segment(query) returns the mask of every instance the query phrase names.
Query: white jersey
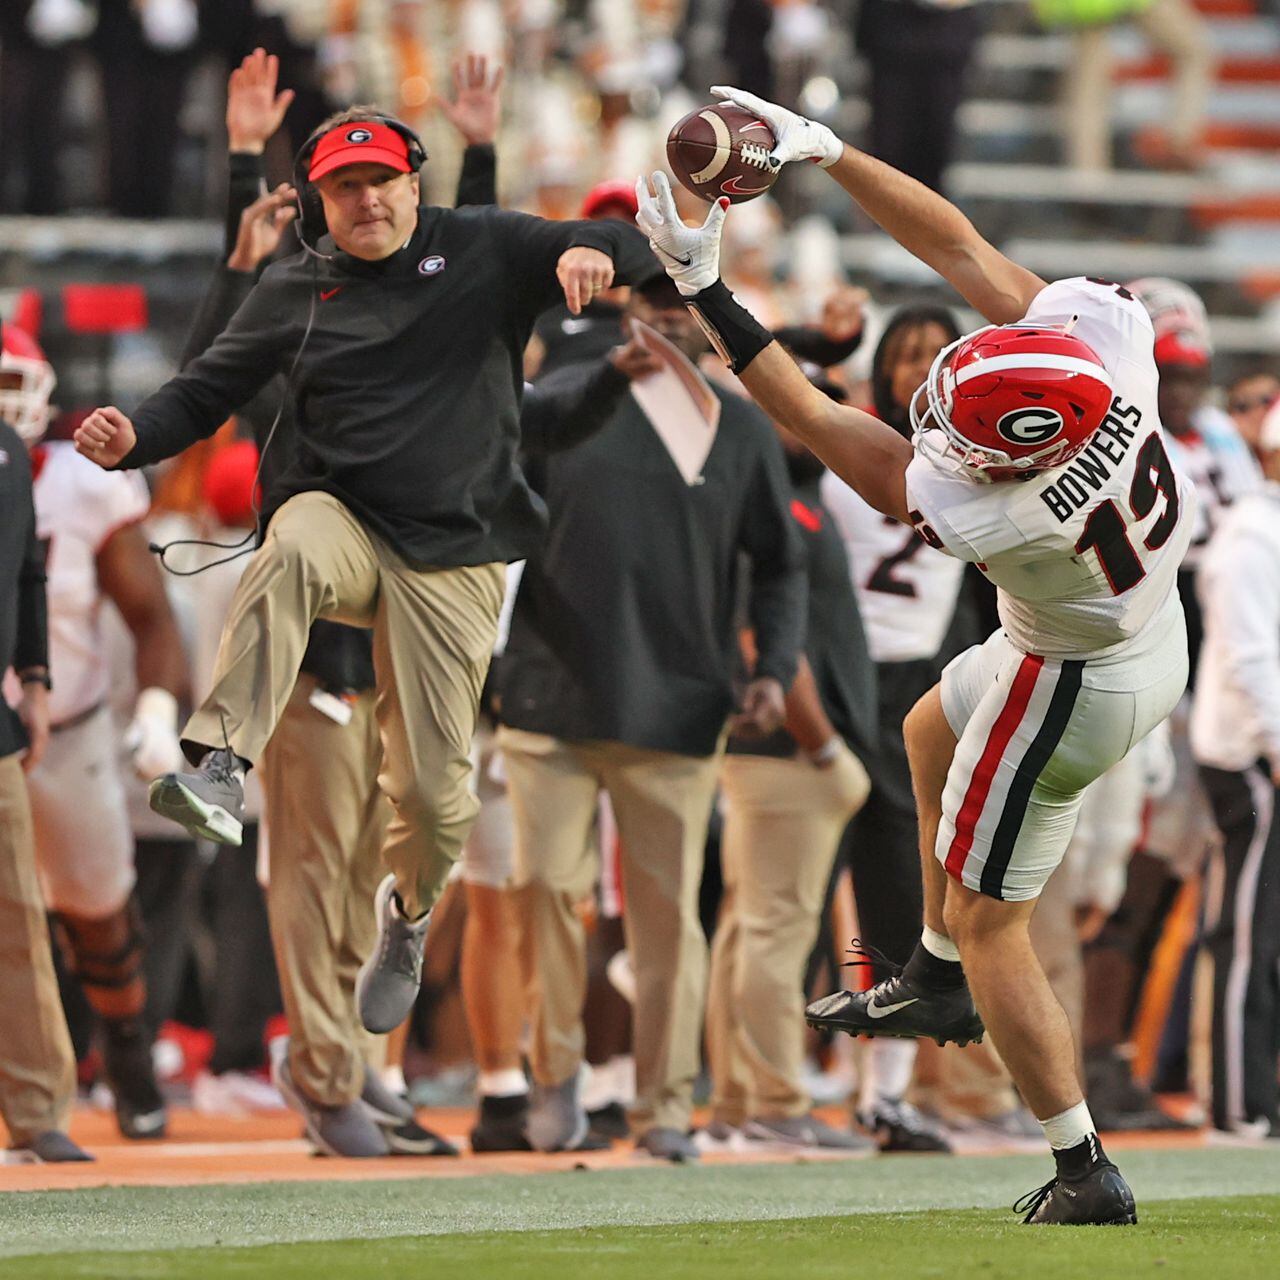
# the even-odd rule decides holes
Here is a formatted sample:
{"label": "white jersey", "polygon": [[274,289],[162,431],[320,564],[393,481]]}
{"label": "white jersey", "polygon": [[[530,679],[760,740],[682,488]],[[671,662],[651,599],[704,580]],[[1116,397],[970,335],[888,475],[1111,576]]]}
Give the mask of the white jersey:
{"label": "white jersey", "polygon": [[928,453],[918,452],[906,472],[907,501],[914,521],[926,540],[962,560],[974,562],[998,588],[1000,619],[1011,642],[1024,652],[1054,659],[1128,658],[1155,644],[1164,628],[1182,625],[1174,581],[1193,530],[1195,493],[1191,482],[1170,462],[1157,412],[1157,380],[1151,323],[1143,307],[1120,287],[1078,278],[1049,284],[1033,301],[1024,319],[1035,325],[1072,325],[1072,332],[1090,346],[1106,367],[1115,392],[1112,408],[1090,444],[1070,462],[1024,481],[982,483]]}
{"label": "white jersey", "polygon": [[53,687],[50,699],[50,713],[54,726],[67,721],[105,700],[108,688],[108,657],[99,628],[101,597],[95,556],[115,531],[144,518],[151,503],[146,485],[139,472],[106,472],[76,452],[69,440],[43,443],[33,451],[34,491],[38,538],[45,542],[49,625],[49,658]]}
{"label": "white jersey", "polygon": [[1262,482],[1260,467],[1229,416],[1219,409],[1205,405],[1193,416],[1193,431],[1180,437],[1166,434],[1168,453],[1177,467],[1188,476],[1196,488],[1199,506],[1193,526],[1192,540],[1183,563],[1184,568],[1195,569],[1199,564],[1205,547],[1226,511],[1236,500],[1258,489]]}
{"label": "white jersey", "polygon": [[873,509],[839,477],[828,471],[821,483],[821,496],[844,542],[852,579],[871,657],[878,663],[933,659],[938,655],[954,614],[963,574],[963,564],[929,546],[917,531]]}
{"label": "white jersey", "polygon": [[1280,484],[1266,483],[1259,492],[1244,499],[1226,516],[1207,547],[1197,578],[1205,628],[1190,723],[1191,746],[1197,761],[1222,769],[1242,771],[1264,756],[1280,766]]}

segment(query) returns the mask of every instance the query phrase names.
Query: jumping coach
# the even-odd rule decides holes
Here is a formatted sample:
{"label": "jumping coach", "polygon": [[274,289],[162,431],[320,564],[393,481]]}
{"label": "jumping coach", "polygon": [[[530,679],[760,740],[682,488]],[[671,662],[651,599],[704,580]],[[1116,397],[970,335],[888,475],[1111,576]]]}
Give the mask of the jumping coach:
{"label": "jumping coach", "polygon": [[367,107],[331,117],[305,144],[296,163],[305,251],[270,267],[214,346],[127,417],[116,408],[97,409],[77,432],[77,448],[104,466],[140,467],[173,455],[213,431],[276,372],[286,373],[295,403],[297,455],[278,487],[286,497],[243,577],[223,636],[211,693],[186,726],[183,745],[195,771],[165,776],[152,784],[152,806],[201,836],[238,842],[243,772],[259,759],[292,692],[312,621],[322,616],[373,628],[383,762],[379,782],[395,810],[382,853],[389,871],[376,900],[381,935],[357,988],[361,1017],[371,1031],[389,1031],[406,1017],[417,991],[427,918],[475,815],[468,752],[502,603],[505,563],[529,555],[544,529],[545,513],[518,466],[521,355],[537,314],[562,296],[574,313],[614,279],[614,263],[632,229],[611,222],[552,222],[490,207],[420,208],[418,170],[427,157],[408,127]]}

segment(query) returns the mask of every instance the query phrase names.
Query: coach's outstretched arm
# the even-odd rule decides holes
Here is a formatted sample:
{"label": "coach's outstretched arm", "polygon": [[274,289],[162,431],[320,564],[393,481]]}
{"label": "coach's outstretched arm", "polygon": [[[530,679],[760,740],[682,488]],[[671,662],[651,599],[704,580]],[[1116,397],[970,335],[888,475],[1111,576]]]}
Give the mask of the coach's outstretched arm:
{"label": "coach's outstretched arm", "polygon": [[763,118],[775,132],[776,146],[770,157],[778,165],[800,160],[815,160],[849,193],[862,209],[911,253],[943,276],[969,303],[993,324],[1011,323],[1022,318],[1032,299],[1046,284],[1033,273],[1011,261],[985,240],[962,212],[943,197],[898,170],[840,141],[830,128],[739,89],[715,85],[710,92]]}
{"label": "coach's outstretched arm", "polygon": [[715,203],[701,228],[688,227],[680,220],[666,175],[659,171],[652,175],[652,192],[644,178],[637,180],[637,222],[716,349],[768,416],[790,430],[876,510],[909,524],[904,475],[913,455],[912,445],[889,426],[861,410],[836,403],[813,386],[781,345],[742,307],[719,279],[719,242],[728,201]]}

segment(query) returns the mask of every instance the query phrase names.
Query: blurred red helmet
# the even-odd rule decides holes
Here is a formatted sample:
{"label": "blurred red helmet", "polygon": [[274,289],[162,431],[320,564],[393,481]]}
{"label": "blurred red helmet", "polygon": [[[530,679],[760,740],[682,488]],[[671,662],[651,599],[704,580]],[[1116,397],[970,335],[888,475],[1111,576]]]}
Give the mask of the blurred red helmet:
{"label": "blurred red helmet", "polygon": [[11,324],[2,324],[0,328],[0,418],[10,423],[28,446],[38,443],[50,423],[49,402],[56,383],[54,372],[38,343],[23,330]]}
{"label": "blurred red helmet", "polygon": [[1197,370],[1207,368],[1211,361],[1211,351],[1199,334],[1188,330],[1171,330],[1158,335],[1154,345],[1154,359],[1158,368],[1177,368]]}
{"label": "blurred red helmet", "polygon": [[623,181],[609,181],[598,184],[589,191],[583,201],[580,216],[585,219],[616,217],[626,220],[633,220],[638,210],[638,203],[633,185]]}
{"label": "blurred red helmet", "polygon": [[257,479],[259,455],[256,444],[251,440],[234,441],[218,451],[210,461],[203,476],[202,491],[204,499],[222,525],[231,528],[247,527],[256,523],[255,507],[257,500],[255,485]]}
{"label": "blurred red helmet", "polygon": [[[1039,473],[1065,463],[1084,448],[1111,407],[1113,392],[1107,372],[1090,346],[1063,330],[1010,325],[989,327],[962,338],[938,354],[927,379],[913,399],[910,415],[918,446],[927,452],[944,453],[975,479],[996,481]],[[926,433],[938,429],[947,443],[936,450]]]}

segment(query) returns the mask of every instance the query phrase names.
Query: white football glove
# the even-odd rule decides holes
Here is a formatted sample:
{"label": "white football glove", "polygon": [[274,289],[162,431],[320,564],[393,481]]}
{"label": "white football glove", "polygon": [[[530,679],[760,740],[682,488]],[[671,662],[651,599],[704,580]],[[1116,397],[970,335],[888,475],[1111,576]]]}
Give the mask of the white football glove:
{"label": "white football glove", "polygon": [[657,170],[652,176],[653,194],[643,175],[635,183],[638,206],[636,221],[682,296],[692,296],[719,280],[719,249],[724,220],[729,201],[724,197],[713,203],[701,228],[688,227],[680,218],[666,173]]}
{"label": "white football glove", "polygon": [[183,768],[184,758],[180,747],[177,726],[178,706],[173,694],[161,688],[151,687],[141,691],[138,697],[133,718],[124,735],[124,747],[129,751],[133,770],[140,779],[149,780]]}
{"label": "white football glove", "polygon": [[762,99],[748,92],[729,86],[712,86],[711,93],[763,119],[773,131],[776,141],[769,160],[778,167],[793,161],[814,160],[823,168],[829,167],[842,157],[844,144],[829,127],[801,116],[790,110]]}

